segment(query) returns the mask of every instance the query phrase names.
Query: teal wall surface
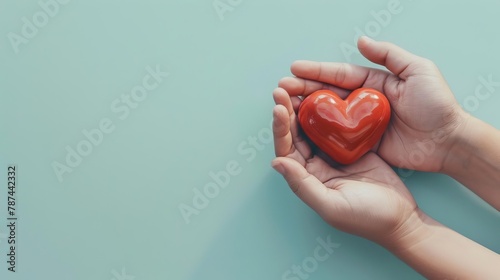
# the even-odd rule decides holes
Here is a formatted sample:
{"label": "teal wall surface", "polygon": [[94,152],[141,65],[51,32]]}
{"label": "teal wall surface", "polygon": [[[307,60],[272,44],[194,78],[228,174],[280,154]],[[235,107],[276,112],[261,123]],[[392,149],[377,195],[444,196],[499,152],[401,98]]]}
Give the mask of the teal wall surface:
{"label": "teal wall surface", "polygon": [[[378,245],[330,227],[291,192],[283,179],[269,165],[275,154],[269,136],[273,102],[271,94],[279,79],[290,74],[289,66],[295,59],[348,62],[375,67],[354,50],[356,38],[362,34],[394,43],[434,61],[439,67],[460,103],[473,115],[500,129],[500,87],[495,87],[489,98],[477,99],[474,92],[482,77],[500,81],[500,34],[499,1],[419,1],[415,0],[345,1],[332,0],[290,1],[239,0],[129,1],[66,0],[0,1],[0,279],[103,280],[200,279],[282,279],[284,273],[295,264],[299,265],[328,239],[337,244],[325,261],[320,262],[307,279],[423,279],[416,272]],[[416,172],[403,178],[422,209],[436,219],[466,236],[500,253],[500,214],[458,183],[443,175]],[[8,271],[7,168],[10,163],[17,166],[16,206],[16,273]],[[197,195],[223,169],[232,172],[224,187],[204,202]],[[196,213],[185,220],[179,208],[194,203],[203,204]],[[398,5],[398,12],[382,18],[389,5]]]}

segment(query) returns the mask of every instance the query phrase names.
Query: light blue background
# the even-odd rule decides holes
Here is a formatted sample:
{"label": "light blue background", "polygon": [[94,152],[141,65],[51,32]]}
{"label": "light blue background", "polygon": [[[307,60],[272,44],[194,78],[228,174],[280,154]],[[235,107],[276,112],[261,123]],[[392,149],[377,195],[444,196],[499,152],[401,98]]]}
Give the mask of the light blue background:
{"label": "light blue background", "polygon": [[[377,245],[331,228],[290,192],[283,179],[269,168],[273,153],[272,144],[265,144],[250,162],[238,149],[239,144],[249,147],[248,139],[269,127],[273,105],[271,93],[280,78],[289,74],[289,66],[294,60],[345,61],[371,66],[357,53],[347,58],[338,47],[343,43],[353,45],[357,27],[363,29],[375,19],[371,13],[386,9],[388,1],[282,1],[244,0],[219,18],[211,0],[199,1],[68,1],[16,54],[8,36],[9,32],[21,34],[23,16],[29,19],[42,9],[36,1],[0,1],[0,169],[0,279],[116,279],[124,271],[136,280],[155,279],[280,279],[285,271],[309,256],[317,245],[316,237],[329,237],[341,246],[312,274],[310,279],[422,279],[415,272]],[[390,22],[373,35],[375,39],[392,41],[417,54],[431,59],[439,66],[461,104],[472,96],[481,76],[500,81],[499,1],[419,1],[401,0],[402,13],[392,15]],[[416,173],[404,179],[422,209],[441,222],[499,253],[500,215],[456,182],[444,175]],[[6,166],[12,162],[18,165],[18,273],[7,272],[5,262]],[[82,130],[96,128],[103,117],[111,119],[116,128],[70,173],[59,182],[51,165],[55,161],[63,163],[67,145],[74,147],[83,139]],[[210,181],[209,172],[223,170],[230,160],[238,161],[242,171],[187,225],[178,208],[181,203],[191,204],[194,188],[202,189]],[[112,102],[142,82],[147,66],[157,66],[171,74],[122,121],[109,107]],[[500,87],[490,97],[478,103],[472,114],[500,128]]]}

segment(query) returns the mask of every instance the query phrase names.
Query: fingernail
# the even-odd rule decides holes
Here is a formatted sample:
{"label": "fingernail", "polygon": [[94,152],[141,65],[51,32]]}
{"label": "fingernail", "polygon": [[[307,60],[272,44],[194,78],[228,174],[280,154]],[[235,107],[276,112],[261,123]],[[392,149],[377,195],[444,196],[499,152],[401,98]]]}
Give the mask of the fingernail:
{"label": "fingernail", "polygon": [[360,37],[361,39],[366,41],[367,42],[372,43],[370,42],[374,42],[376,41],[371,38],[365,35],[364,35]]}
{"label": "fingernail", "polygon": [[284,172],[284,168],[282,164],[277,162],[272,162],[272,166],[278,173],[283,174]]}

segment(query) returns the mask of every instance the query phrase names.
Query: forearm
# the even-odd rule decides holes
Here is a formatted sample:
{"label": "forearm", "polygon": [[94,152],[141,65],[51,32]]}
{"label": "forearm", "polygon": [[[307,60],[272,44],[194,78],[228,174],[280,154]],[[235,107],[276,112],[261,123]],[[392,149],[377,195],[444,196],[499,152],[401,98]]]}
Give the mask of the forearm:
{"label": "forearm", "polygon": [[495,208],[500,211],[500,131],[476,118],[470,117],[461,136],[457,140],[455,145],[450,151],[445,164],[444,172],[466,186],[475,193]]}
{"label": "forearm", "polygon": [[423,223],[418,229],[384,245],[387,249],[397,256],[415,270],[429,279],[500,279],[500,255],[484,247],[448,228],[429,217],[425,216]]}

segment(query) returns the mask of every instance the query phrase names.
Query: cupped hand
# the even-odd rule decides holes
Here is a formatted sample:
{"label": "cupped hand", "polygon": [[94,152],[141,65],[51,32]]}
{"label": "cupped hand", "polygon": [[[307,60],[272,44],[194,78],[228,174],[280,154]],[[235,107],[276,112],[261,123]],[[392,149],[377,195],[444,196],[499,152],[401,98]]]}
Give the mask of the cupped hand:
{"label": "cupped hand", "polygon": [[273,160],[272,165],[285,179],[296,195],[312,208],[326,221],[331,225],[341,230],[381,243],[411,230],[419,224],[414,222],[419,215],[419,210],[411,194],[391,168],[373,152],[369,152],[354,164],[343,167],[334,167],[326,162],[317,154],[316,155],[301,133],[297,119],[296,111],[301,101],[298,97],[292,97],[282,88],[277,88],[273,94],[276,104],[273,113],[274,119],[273,126],[275,150],[277,158]]}
{"label": "cupped hand", "polygon": [[372,62],[385,66],[389,71],[342,63],[328,62],[296,61],[291,67],[291,71],[295,76],[282,79],[279,84],[291,97],[300,96],[305,97],[316,90],[323,89],[331,89],[344,98],[353,90],[362,87],[373,88],[382,92],[387,96],[392,108],[392,114],[390,123],[382,139],[373,150],[390,165],[423,171],[439,172],[443,170],[448,153],[460,136],[469,116],[462,109],[456,101],[449,87],[436,66],[430,61],[412,54],[393,44],[385,42],[378,42],[362,36],[358,42],[358,47],[362,55]]}

